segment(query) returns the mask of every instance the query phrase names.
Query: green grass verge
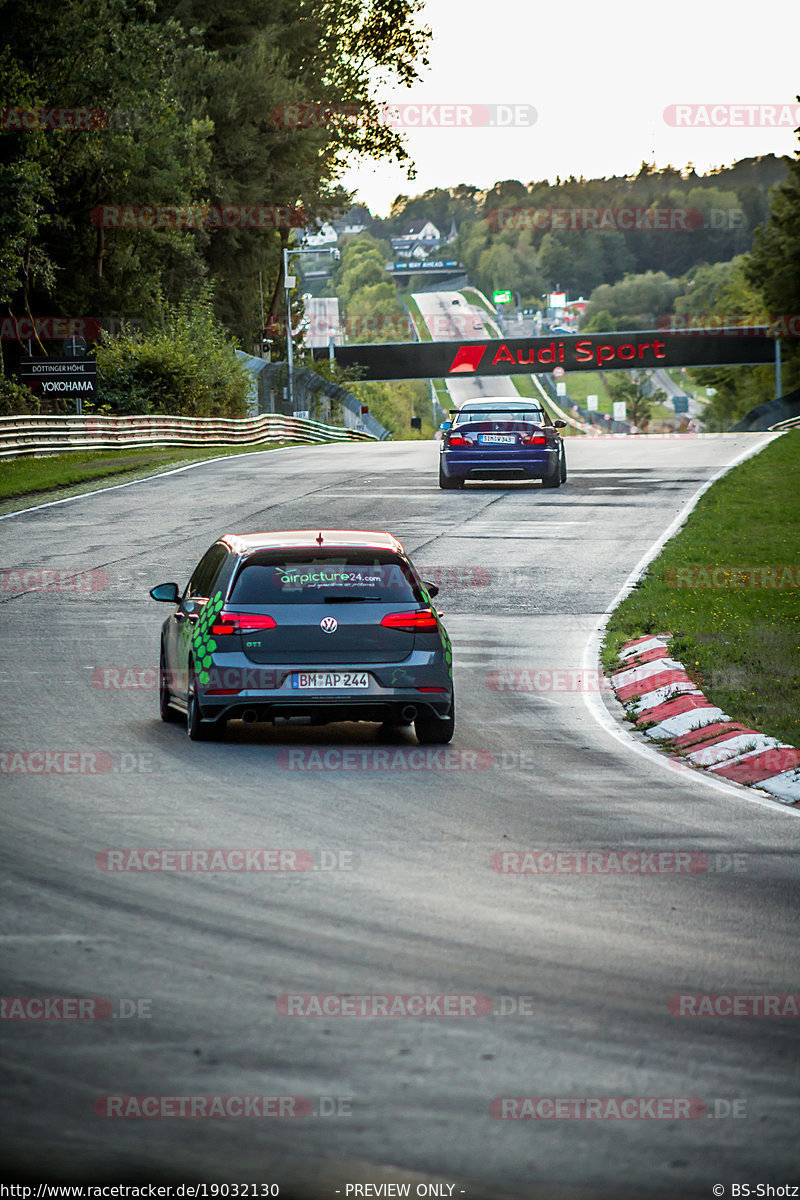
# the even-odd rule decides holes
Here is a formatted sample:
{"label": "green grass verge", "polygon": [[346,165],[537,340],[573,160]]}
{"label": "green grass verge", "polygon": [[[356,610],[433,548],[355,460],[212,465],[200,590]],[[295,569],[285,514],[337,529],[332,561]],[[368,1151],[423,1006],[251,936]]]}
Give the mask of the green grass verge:
{"label": "green grass verge", "polygon": [[612,413],[612,399],[603,379],[599,374],[591,372],[570,372],[565,374],[562,381],[566,384],[570,398],[585,408],[588,395],[593,394],[598,396],[598,411]]}
{"label": "green grass verge", "polygon": [[[567,391],[571,399],[585,408],[588,395],[593,394],[598,396],[598,412],[613,414],[613,400],[601,375],[593,372],[572,372],[565,374],[563,380],[567,386]],[[651,409],[651,421],[671,421],[675,420],[675,413],[671,405],[653,405]]]}
{"label": "green grass verge", "polygon": [[[276,442],[256,447],[217,446],[210,448],[164,447],[88,452],[78,451],[40,457],[22,457],[0,463],[0,511],[11,511],[37,503],[90,490],[93,483],[109,478],[123,482],[133,478],[144,478],[163,470],[212,458],[257,452],[276,448]],[[13,503],[27,498],[28,504]]]}
{"label": "green grass verge", "polygon": [[473,305],[481,308],[485,311],[493,318],[495,318],[495,312],[490,303],[473,287],[467,287],[461,289],[461,294]]}
{"label": "green grass verge", "polygon": [[454,402],[447,387],[446,382],[444,378],[433,378],[431,381],[439,403],[447,413],[454,407]]}
{"label": "green grass verge", "polygon": [[[609,621],[602,656],[604,668],[614,666],[621,643],[640,635],[671,633],[670,650],[711,700],[735,720],[798,747],[800,741],[800,588],[788,584],[800,582],[800,431],[790,431],[729,473],[703,496],[678,534],[671,539]],[[736,582],[736,586],[685,586],[700,568],[719,573],[699,576],[698,584]],[[750,575],[719,574],[729,568],[758,568],[752,577],[756,584],[773,581],[773,586],[753,586]],[[770,569],[778,574],[762,576],[760,568]],[[793,573],[779,573],[788,566]]]}
{"label": "green grass verge", "polygon": [[432,335],[428,328],[421,311],[418,305],[411,294],[402,294],[401,298],[408,310],[419,337],[420,341],[433,341]]}

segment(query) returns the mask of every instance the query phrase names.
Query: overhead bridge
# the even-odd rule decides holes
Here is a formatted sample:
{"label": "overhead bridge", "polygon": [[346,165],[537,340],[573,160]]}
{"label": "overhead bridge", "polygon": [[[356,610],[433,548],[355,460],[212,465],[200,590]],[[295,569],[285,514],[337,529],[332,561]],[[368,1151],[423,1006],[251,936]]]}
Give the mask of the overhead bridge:
{"label": "overhead bridge", "polygon": [[448,276],[458,275],[465,272],[465,267],[460,262],[453,260],[439,260],[416,262],[412,260],[405,261],[386,262],[385,270],[394,277],[405,278],[415,275]]}

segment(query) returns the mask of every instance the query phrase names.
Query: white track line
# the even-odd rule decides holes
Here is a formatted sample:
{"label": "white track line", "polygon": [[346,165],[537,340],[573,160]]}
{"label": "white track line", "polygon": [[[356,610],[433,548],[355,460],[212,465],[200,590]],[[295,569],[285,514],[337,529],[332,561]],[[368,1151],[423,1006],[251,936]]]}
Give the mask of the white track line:
{"label": "white track line", "polygon": [[[103,487],[90,491],[84,492],[58,500],[36,505],[9,513],[0,515],[0,520],[8,519],[62,504],[111,491],[149,482],[154,479],[182,472],[212,463],[245,456],[234,454],[205,459],[170,470],[159,472],[120,484]],[[249,451],[251,455],[269,454],[299,447],[295,446],[284,446],[262,451]]]}

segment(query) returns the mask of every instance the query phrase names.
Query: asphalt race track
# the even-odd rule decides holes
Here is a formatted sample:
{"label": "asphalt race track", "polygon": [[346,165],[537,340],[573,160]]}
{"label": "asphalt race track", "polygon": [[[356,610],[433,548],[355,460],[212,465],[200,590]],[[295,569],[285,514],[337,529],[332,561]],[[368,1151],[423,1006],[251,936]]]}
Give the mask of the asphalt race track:
{"label": "asphalt race track", "polygon": [[[445,494],[437,488],[435,443],[335,445],[234,458],[2,519],[3,721],[3,996],[100,998],[88,1020],[2,1020],[5,1154],[22,1178],[68,1181],[240,1181],[277,1183],[283,1196],[334,1197],[353,1183],[447,1184],[440,1195],[588,1200],[598,1197],[708,1197],[715,1183],[796,1183],[798,1019],[678,1015],[669,997],[689,993],[780,995],[797,991],[797,815],[637,755],[598,724],[585,701],[597,679],[579,671],[587,641],[633,567],[703,481],[761,439],[761,434],[674,439],[568,439],[569,483],[560,490],[481,484]],[[160,623],[168,611],[146,595],[155,583],[185,580],[201,554],[220,532],[319,527],[389,530],[400,537],[427,579],[441,580],[440,604],[453,642],[459,722],[452,748],[419,750],[411,732],[335,724],[321,729],[234,725],[226,744],[191,744],[182,728],[159,722],[155,681]],[[508,874],[496,854],[526,851],[616,851],[707,854],[694,872]],[[289,849],[310,870],[104,870],[104,850]],[[102,1096],[300,1096],[282,1117],[112,1117]],[[498,1118],[504,1098],[638,1098],[637,1119]],[[434,1011],[411,1017],[287,1015],[307,996],[423,996]],[[503,691],[501,671],[531,669],[532,691]],[[656,1097],[693,1100],[659,1118],[647,1101]],[[445,994],[461,1016],[436,1015]]]}

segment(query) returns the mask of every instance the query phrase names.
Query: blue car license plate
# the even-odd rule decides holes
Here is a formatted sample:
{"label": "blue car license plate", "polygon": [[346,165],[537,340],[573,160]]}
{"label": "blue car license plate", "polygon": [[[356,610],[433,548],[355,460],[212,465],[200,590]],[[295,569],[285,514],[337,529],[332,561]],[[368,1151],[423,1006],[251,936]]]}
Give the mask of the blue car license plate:
{"label": "blue car license plate", "polygon": [[479,444],[516,444],[516,435],[489,434],[479,435]]}

